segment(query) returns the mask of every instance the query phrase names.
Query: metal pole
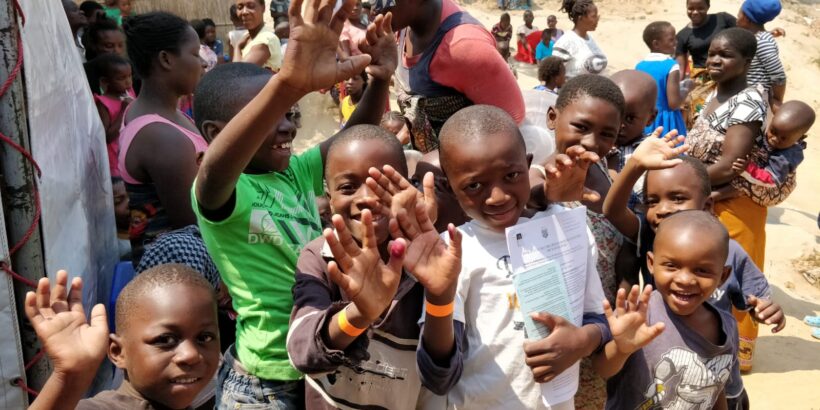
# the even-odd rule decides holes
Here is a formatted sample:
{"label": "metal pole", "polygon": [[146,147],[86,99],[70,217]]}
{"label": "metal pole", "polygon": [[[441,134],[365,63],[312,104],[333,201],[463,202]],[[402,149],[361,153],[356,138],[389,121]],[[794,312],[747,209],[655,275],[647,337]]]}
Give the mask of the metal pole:
{"label": "metal pole", "polygon": [[[5,216],[7,241],[11,247],[25,235],[33,220],[36,208],[33,190],[36,186],[36,175],[32,166],[18,151],[0,142],[0,163],[2,200]],[[0,96],[0,131],[28,151],[30,147],[27,122],[25,92],[22,71],[4,96]],[[17,39],[19,28],[15,17],[16,13],[11,0],[0,0],[0,82],[5,81],[16,64],[19,50]],[[45,263],[40,231],[38,228],[23,247],[12,256],[10,264],[18,274],[35,282],[45,275]],[[40,349],[40,344],[28,320],[22,315],[18,315],[24,361],[28,364]],[[39,391],[51,372],[51,366],[48,360],[42,359],[33,364],[26,372],[26,385]],[[17,311],[22,313],[25,293],[31,289],[19,281],[15,281],[14,289]]]}

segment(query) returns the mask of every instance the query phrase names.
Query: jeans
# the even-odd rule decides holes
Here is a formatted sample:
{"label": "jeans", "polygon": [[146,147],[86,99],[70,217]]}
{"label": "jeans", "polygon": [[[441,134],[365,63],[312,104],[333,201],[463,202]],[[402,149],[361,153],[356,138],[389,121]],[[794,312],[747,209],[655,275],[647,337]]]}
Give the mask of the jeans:
{"label": "jeans", "polygon": [[239,409],[254,409],[277,410],[303,409],[305,405],[304,398],[304,381],[282,381],[264,380],[249,374],[241,363],[236,358],[236,352],[233,344],[225,353],[222,364],[219,370],[217,383],[219,387],[216,395],[216,408],[220,410]]}

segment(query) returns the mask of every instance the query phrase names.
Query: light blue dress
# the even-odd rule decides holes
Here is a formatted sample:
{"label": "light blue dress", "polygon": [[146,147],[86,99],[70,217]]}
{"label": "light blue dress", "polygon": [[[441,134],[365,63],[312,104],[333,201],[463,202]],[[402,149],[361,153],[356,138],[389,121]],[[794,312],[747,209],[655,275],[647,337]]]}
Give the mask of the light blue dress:
{"label": "light blue dress", "polygon": [[[636,66],[636,70],[647,73],[655,79],[658,91],[657,95],[656,106],[658,112],[653,124],[645,128],[645,134],[651,134],[657,127],[662,126],[664,129],[664,134],[674,129],[677,129],[679,135],[686,135],[687,131],[683,116],[680,109],[673,110],[669,106],[667,92],[667,80],[671,69],[677,63],[674,59],[667,57],[664,59],[656,59],[651,57],[639,62]],[[657,55],[653,53],[651,56]]]}

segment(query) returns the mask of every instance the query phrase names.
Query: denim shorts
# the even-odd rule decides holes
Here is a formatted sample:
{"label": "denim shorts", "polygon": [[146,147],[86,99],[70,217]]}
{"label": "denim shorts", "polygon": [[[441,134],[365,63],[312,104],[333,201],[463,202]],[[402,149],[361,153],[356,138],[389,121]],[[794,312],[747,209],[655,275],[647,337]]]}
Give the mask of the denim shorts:
{"label": "denim shorts", "polygon": [[216,408],[220,410],[243,409],[285,410],[296,409],[304,409],[305,405],[304,396],[304,381],[281,381],[265,380],[249,374],[242,364],[236,358],[236,348],[232,345],[225,353],[221,366],[218,373],[216,401]]}

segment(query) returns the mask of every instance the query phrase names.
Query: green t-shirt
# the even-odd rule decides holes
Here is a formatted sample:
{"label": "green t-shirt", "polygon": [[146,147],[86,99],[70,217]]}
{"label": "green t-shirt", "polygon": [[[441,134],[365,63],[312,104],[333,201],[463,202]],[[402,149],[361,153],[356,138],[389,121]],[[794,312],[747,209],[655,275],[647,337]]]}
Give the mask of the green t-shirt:
{"label": "green t-shirt", "polygon": [[250,373],[262,379],[286,381],[301,379],[301,374],[290,365],[286,345],[289,320],[293,304],[292,287],[295,282],[294,272],[298,256],[303,247],[321,234],[321,224],[315,201],[316,195],[323,195],[323,165],[320,151],[317,145],[302,154],[291,156],[289,167],[285,171],[258,175],[242,173],[236,185],[236,203],[232,214],[223,221],[213,222],[202,215],[192,188],[192,199],[203,239],[233,300],[233,308],[237,312],[236,349],[239,360]]}

